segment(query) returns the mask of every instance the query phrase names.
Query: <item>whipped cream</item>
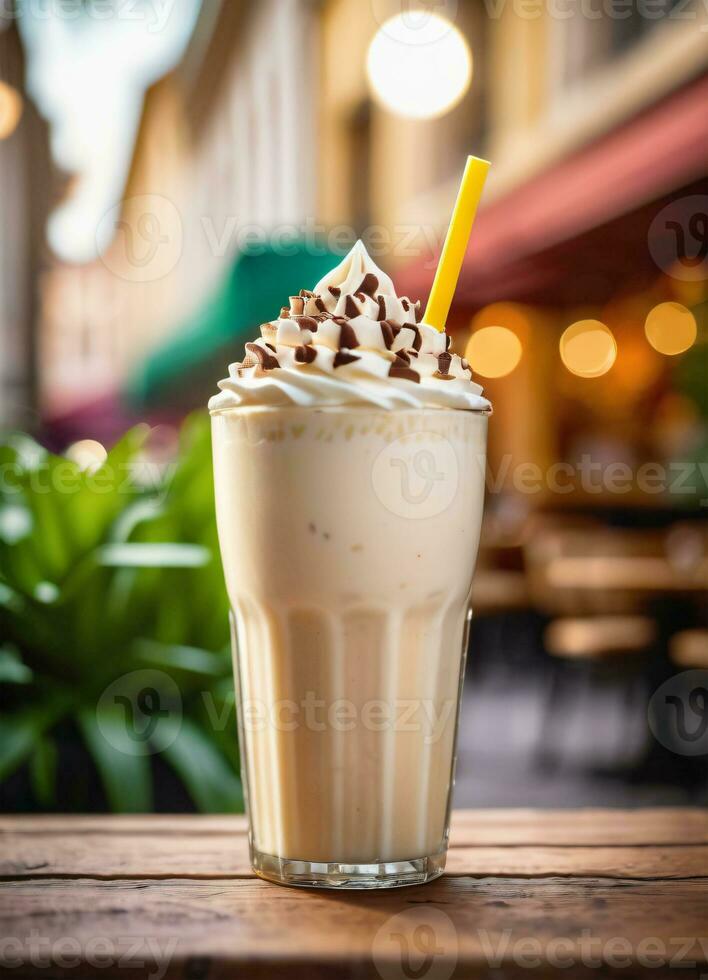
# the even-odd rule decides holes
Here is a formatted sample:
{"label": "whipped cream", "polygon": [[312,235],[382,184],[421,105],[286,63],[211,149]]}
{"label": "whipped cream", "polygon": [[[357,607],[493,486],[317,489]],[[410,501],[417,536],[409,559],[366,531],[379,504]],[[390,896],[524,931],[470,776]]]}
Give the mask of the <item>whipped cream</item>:
{"label": "whipped cream", "polygon": [[491,411],[490,403],[482,396],[482,388],[473,381],[468,363],[449,350],[450,336],[421,321],[421,304],[396,295],[392,280],[374,264],[362,242],[358,241],[345,259],[313,288],[290,298],[289,306],[282,308],[279,319],[261,325],[261,337],[246,345],[245,360],[229,365],[229,377],[219,382],[220,392],[208,402],[211,413],[247,406],[311,406],[372,405],[387,409],[416,408],[444,408]]}

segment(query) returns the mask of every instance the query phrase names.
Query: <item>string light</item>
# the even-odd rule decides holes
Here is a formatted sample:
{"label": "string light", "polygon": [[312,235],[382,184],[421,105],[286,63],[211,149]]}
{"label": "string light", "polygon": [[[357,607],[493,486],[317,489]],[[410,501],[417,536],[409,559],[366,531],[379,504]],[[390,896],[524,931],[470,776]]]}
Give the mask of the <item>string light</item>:
{"label": "string light", "polygon": [[684,306],[677,302],[664,302],[653,308],[646,318],[645,327],[645,334],[652,347],[660,353],[671,356],[685,352],[695,343],[697,336],[697,324],[694,315]]}
{"label": "string light", "polygon": [[584,378],[597,378],[608,372],[614,364],[617,354],[617,346],[614,336],[607,326],[600,321],[589,319],[576,322],[567,328],[560,339],[560,353],[563,363],[571,373]]}
{"label": "string light", "polygon": [[487,326],[474,332],[468,342],[465,355],[471,366],[474,373],[486,378],[501,378],[511,373],[518,365],[522,357],[523,349],[521,341],[513,331],[503,326]]}

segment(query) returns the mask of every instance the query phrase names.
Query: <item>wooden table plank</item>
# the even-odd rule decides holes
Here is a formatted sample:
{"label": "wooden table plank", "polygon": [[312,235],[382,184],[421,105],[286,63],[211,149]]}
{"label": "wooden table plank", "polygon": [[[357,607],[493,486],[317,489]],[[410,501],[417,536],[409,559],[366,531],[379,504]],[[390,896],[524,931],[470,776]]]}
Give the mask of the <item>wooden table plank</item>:
{"label": "wooden table plank", "polygon": [[[598,845],[614,846],[670,844],[708,844],[708,810],[701,808],[658,807],[635,809],[491,809],[457,810],[452,815],[452,833],[457,842],[471,845],[536,845],[540,844],[573,846]],[[6,831],[47,834],[82,833],[189,834],[246,834],[247,824],[244,816],[158,815],[0,816],[0,834]]]}
{"label": "wooden table plank", "polygon": [[636,811],[468,811],[455,814],[447,875],[426,887],[365,894],[286,889],[258,881],[247,864],[246,822],[240,817],[40,817],[0,818],[0,964],[23,978],[73,976],[90,978],[218,980],[222,977],[375,978],[403,978],[402,943],[414,950],[421,925],[435,938],[434,977],[477,977],[499,967],[505,977],[526,977],[535,970],[543,976],[599,977],[610,967],[658,978],[674,975],[680,959],[696,961],[691,975],[708,963],[708,813],[674,808]]}
{"label": "wooden table plank", "polygon": [[[139,877],[148,878],[215,878],[252,877],[245,834],[219,834],[201,838],[195,835],[176,838],[164,835],[110,834],[70,834],[45,836],[8,832],[0,836],[0,878],[32,878],[69,876],[102,879]],[[457,843],[453,836],[448,858],[447,873],[505,877],[559,876],[640,879],[675,879],[708,876],[708,845],[641,847],[486,846],[474,847]]]}
{"label": "wooden table plank", "polygon": [[610,846],[674,844],[708,844],[708,810],[700,808],[658,807],[635,809],[500,809],[455,811],[452,820],[452,835],[455,841],[469,845],[517,845]]}
{"label": "wooden table plank", "polygon": [[[207,958],[213,967],[207,977],[233,976],[234,965],[266,963],[292,967],[305,964],[341,964],[354,972],[379,958],[396,960],[389,938],[392,930],[413,929],[428,920],[438,947],[457,959],[460,970],[503,965],[506,975],[529,975],[530,963],[517,961],[535,951],[540,967],[557,965],[558,940],[564,941],[565,957],[584,966],[583,958],[616,956],[612,940],[621,939],[629,963],[641,956],[649,938],[664,951],[664,958],[682,956],[706,964],[708,896],[705,882],[678,882],[667,893],[665,884],[626,882],[620,887],[590,880],[570,883],[551,880],[476,880],[452,877],[422,887],[372,894],[315,893],[305,890],[279,888],[256,880],[212,883],[190,881],[70,882],[47,879],[40,888],[28,883],[5,883],[0,894],[0,933],[17,939],[24,952],[23,977],[42,974],[31,961],[28,945],[49,952],[70,936],[74,944],[67,949],[80,959],[77,976],[96,977],[88,960],[97,937],[109,938],[113,959],[136,957],[153,955],[168,977],[185,977],[185,965]],[[681,944],[677,937],[692,937]],[[115,976],[131,975],[122,969]]]}

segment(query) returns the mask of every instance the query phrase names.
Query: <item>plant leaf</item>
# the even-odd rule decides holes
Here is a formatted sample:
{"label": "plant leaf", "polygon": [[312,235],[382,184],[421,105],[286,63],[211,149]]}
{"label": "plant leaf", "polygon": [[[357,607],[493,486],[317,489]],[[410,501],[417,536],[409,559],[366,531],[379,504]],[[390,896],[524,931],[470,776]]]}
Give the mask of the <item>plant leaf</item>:
{"label": "plant leaf", "polygon": [[241,781],[218,749],[205,733],[192,722],[185,718],[175,741],[164,750],[164,755],[179,775],[199,809],[206,813],[227,813],[242,812],[244,803]]}
{"label": "plant leaf", "polygon": [[163,507],[160,502],[151,498],[137,500],[131,504],[119,515],[110,532],[110,537],[113,542],[120,543],[128,542],[134,530],[144,522],[154,520],[163,513]]}
{"label": "plant leaf", "polygon": [[118,708],[114,711],[101,711],[99,724],[97,710],[85,709],[78,714],[78,722],[87,746],[99,772],[110,807],[113,812],[132,813],[150,812],[152,808],[152,781],[149,755],[136,754],[136,746],[129,738],[124,715]]}
{"label": "plant leaf", "polygon": [[169,543],[126,543],[106,545],[99,550],[99,564],[109,567],[187,568],[197,568],[208,564],[211,558],[209,550],[199,545],[175,543]]}
{"label": "plant leaf", "polygon": [[5,646],[0,649],[0,683],[27,684],[32,681],[33,674],[30,668],[22,662],[19,652],[13,647]]}
{"label": "plant leaf", "polygon": [[176,644],[165,644],[150,640],[141,640],[136,643],[135,652],[140,658],[149,665],[177,669],[201,675],[211,676],[220,678],[229,673],[231,668],[230,661],[220,654],[205,650],[200,648]]}
{"label": "plant leaf", "polygon": [[48,721],[47,715],[33,708],[24,711],[7,714],[0,719],[0,781],[4,780],[22,764],[30,754],[38,738],[40,738]]}
{"label": "plant leaf", "polygon": [[20,504],[13,504],[0,507],[0,540],[8,545],[14,545],[30,534],[33,524],[32,514],[26,507]]}
{"label": "plant leaf", "polygon": [[56,788],[57,753],[56,744],[52,738],[46,735],[38,740],[30,759],[30,774],[33,790],[36,798],[43,806],[48,807],[55,802]]}

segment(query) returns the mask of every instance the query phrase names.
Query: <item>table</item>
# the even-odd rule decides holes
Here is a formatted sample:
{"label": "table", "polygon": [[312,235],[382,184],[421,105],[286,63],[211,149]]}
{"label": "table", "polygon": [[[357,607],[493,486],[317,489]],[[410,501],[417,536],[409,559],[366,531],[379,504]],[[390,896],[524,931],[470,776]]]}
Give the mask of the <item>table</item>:
{"label": "table", "polygon": [[281,888],[256,879],[248,866],[246,824],[242,817],[157,816],[0,817],[0,968],[20,976],[210,980],[225,978],[412,978],[565,976],[601,978],[615,972],[628,977],[708,976],[708,813],[697,809],[666,808],[641,810],[484,810],[455,812],[446,876],[426,886],[370,894]]}
{"label": "table", "polygon": [[677,567],[666,558],[655,556],[627,556],[607,555],[603,556],[571,556],[554,558],[548,564],[546,572],[549,586],[554,589],[625,590],[635,593],[703,593],[708,585],[708,560],[703,560],[688,570]]}

